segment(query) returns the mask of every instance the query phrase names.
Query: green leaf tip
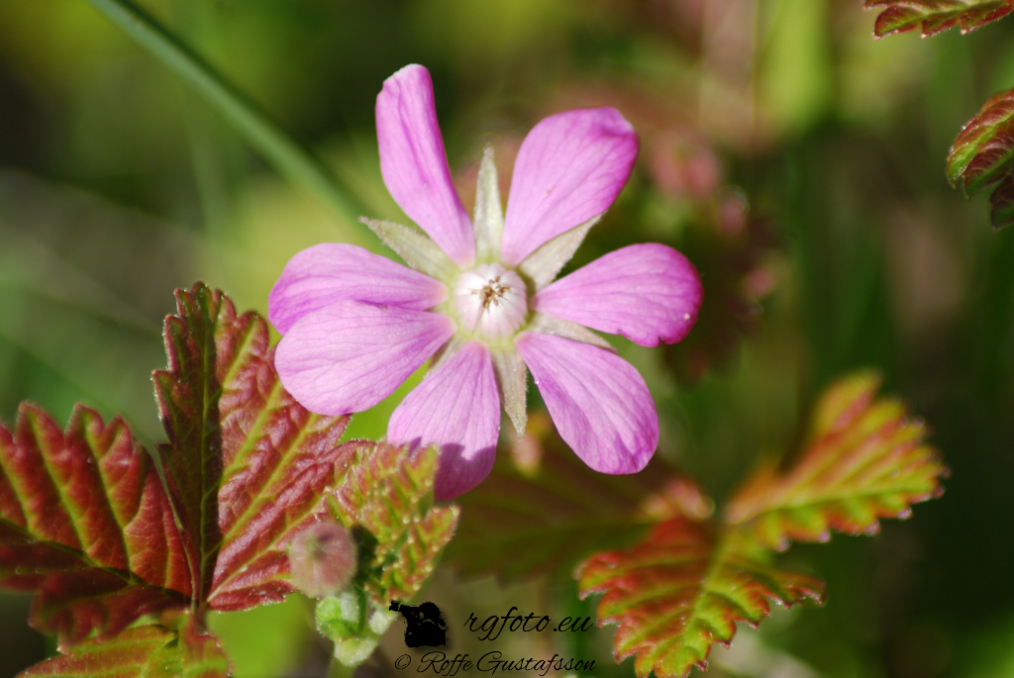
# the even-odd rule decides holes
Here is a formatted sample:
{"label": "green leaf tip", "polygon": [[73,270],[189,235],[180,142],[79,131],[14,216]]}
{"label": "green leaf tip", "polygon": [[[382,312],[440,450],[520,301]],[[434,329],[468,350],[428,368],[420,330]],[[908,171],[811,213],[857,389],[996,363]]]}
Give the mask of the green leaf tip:
{"label": "green leaf tip", "polygon": [[963,128],[953,144],[947,159],[947,176],[952,185],[961,185],[969,195],[992,187],[991,201],[991,221],[994,227],[1000,228],[1014,223],[1014,89],[994,95]]}

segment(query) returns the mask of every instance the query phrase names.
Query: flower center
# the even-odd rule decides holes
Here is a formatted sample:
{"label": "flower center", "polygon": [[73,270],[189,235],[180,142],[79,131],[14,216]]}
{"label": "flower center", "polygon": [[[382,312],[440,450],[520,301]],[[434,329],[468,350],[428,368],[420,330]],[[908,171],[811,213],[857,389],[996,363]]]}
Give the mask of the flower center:
{"label": "flower center", "polygon": [[528,313],[527,296],[525,284],[515,272],[507,270],[498,263],[481,265],[461,275],[454,289],[453,302],[462,330],[475,334],[482,338],[496,340],[510,337],[521,328],[525,321]]}

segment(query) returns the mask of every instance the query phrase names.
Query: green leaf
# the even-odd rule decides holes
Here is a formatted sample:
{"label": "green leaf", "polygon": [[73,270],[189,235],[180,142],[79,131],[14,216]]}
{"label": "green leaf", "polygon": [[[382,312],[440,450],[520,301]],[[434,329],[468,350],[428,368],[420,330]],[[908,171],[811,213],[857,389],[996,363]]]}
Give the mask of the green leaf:
{"label": "green leaf", "polygon": [[228,661],[214,637],[197,629],[190,615],[184,617],[178,627],[171,628],[160,624],[131,628],[112,639],[93,639],[73,648],[63,655],[40,663],[19,674],[19,678],[105,678],[113,675],[119,678],[217,678],[228,676]]}
{"label": "green leaf", "polygon": [[459,513],[458,506],[433,506],[432,493],[437,466],[437,451],[432,447],[409,453],[407,448],[363,441],[348,443],[356,447],[358,457],[334,492],[334,511],[345,526],[360,534],[367,533],[373,556],[366,564],[365,589],[378,604],[385,604],[391,599],[409,599],[417,593],[432,573],[440,553],[454,535]]}
{"label": "green leaf", "polygon": [[991,217],[994,226],[999,227],[1014,223],[1014,175],[1014,89],[995,95],[983,107],[978,114],[969,121],[955,140],[947,159],[947,174],[952,185],[961,184],[967,194],[973,194],[985,188],[995,187],[991,199],[992,210]]}
{"label": "green leaf", "polygon": [[764,561],[764,552],[731,535],[721,540],[708,525],[683,519],[658,524],[647,538],[628,551],[601,553],[584,562],[576,573],[582,598],[595,593],[605,593],[597,605],[598,625],[619,624],[613,646],[617,662],[636,654],[635,671],[640,678],[646,678],[653,670],[659,678],[682,678],[695,666],[703,670],[712,645],[717,642],[728,644],[736,632],[736,622],[743,621],[755,626],[770,614],[770,601],[789,606],[807,599],[823,603],[824,584],[810,577],[773,568]]}
{"label": "green leaf", "polygon": [[459,513],[458,506],[433,506],[432,492],[437,466],[437,451],[431,447],[410,453],[405,447],[361,441],[350,443],[358,451],[341,483],[333,492],[330,506],[332,514],[359,537],[360,569],[353,586],[338,595],[322,599],[318,604],[316,616],[319,630],[335,642],[335,657],[348,667],[360,664],[373,652],[384,633],[398,615],[388,608],[391,600],[408,601],[419,592],[430,576],[443,549],[454,535]]}
{"label": "green leaf", "polygon": [[879,530],[879,518],[910,516],[910,505],[942,495],[940,479],[948,473],[935,450],[923,443],[926,433],[923,422],[910,418],[905,405],[896,399],[875,397],[881,380],[872,373],[862,373],[843,379],[828,389],[815,408],[809,444],[797,462],[785,473],[770,464],[759,469],[733,496],[725,510],[725,522],[753,536],[768,548],[785,549],[791,541],[827,541],[832,529],[850,534],[871,534]]}
{"label": "green leaf", "polygon": [[188,604],[192,592],[190,575],[169,502],[152,459],[119,418],[106,425],[95,411],[77,406],[64,433],[42,410],[23,404],[13,432],[0,425],[0,587],[37,591],[29,623],[38,630],[57,633],[62,644],[77,643],[96,631],[104,639],[116,634],[143,615]]}
{"label": "green leaf", "polygon": [[961,32],[965,33],[1002,18],[1014,11],[1014,0],[865,0],[864,6],[867,10],[884,8],[875,23],[875,36],[879,38],[887,35],[921,30],[924,38],[955,27],[960,27]]}
{"label": "green leaf", "polygon": [[641,474],[611,475],[593,472],[561,441],[544,412],[533,415],[526,435],[512,447],[510,454],[499,454],[494,469],[479,491],[467,493],[459,499],[463,512],[457,536],[447,548],[447,557],[461,574],[468,576],[493,574],[505,582],[556,572],[571,572],[578,562],[596,551],[625,545],[641,536],[652,523],[682,515],[707,516],[712,504],[691,483],[668,472],[661,461],[655,459]]}
{"label": "green leaf", "polygon": [[153,373],[162,420],[170,441],[160,449],[195,577],[195,602],[221,610],[239,610],[270,602],[281,602],[286,594],[296,591],[288,579],[287,545],[297,533],[317,520],[324,491],[335,483],[334,470],[339,461],[355,454],[354,447],[337,445],[350,418],[318,416],[306,411],[282,388],[274,367],[266,322],[252,311],[239,317],[227,296],[199,283],[190,291],[177,291],[178,315],[167,317],[165,334],[170,369]]}

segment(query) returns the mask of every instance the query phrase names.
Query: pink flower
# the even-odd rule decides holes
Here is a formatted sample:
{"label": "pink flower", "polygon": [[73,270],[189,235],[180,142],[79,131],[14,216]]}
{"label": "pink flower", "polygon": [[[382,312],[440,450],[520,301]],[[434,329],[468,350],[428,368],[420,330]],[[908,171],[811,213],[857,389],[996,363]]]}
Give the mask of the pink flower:
{"label": "pink flower", "polygon": [[487,149],[479,171],[474,224],[454,190],[435,111],[431,77],[425,68],[411,64],[387,79],[377,100],[376,113],[382,176],[394,199],[426,235],[391,222],[365,221],[412,269],[348,244],[320,244],[299,253],[288,263],[269,297],[269,319],[283,335],[274,359],[284,387],[310,411],[331,415],[363,411],[379,403],[429,358],[435,357],[428,375],[397,407],[389,422],[388,440],[396,444],[437,445],[442,448],[435,497],[448,500],[476,486],[491,471],[500,427],[501,402],[519,435],[525,428],[527,371],[531,371],[560,435],[590,468],[609,474],[636,473],[646,465],[658,445],[658,416],[643,378],[590,329],[622,335],[645,347],[682,340],[695,322],[703,291],[694,266],[672,248],[657,244],[634,245],[612,252],[556,282],[552,281],[628,180],[639,146],[631,125],[615,110],[607,108],[568,111],[544,119],[533,128],[518,151],[506,213],[502,212],[492,151]]}

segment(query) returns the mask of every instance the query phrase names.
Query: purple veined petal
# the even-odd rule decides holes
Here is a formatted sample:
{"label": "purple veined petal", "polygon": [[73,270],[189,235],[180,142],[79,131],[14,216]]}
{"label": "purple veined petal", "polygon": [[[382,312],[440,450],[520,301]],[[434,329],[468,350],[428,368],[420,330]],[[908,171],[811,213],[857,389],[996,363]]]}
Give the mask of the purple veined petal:
{"label": "purple veined petal", "polygon": [[661,342],[674,343],[683,339],[696,321],[703,294],[701,282],[696,270],[684,256],[668,246],[657,244],[638,244],[611,252],[541,290],[531,301],[531,307],[539,312],[572,321],[600,331],[622,335],[641,345],[654,346]]}
{"label": "purple veined petal", "polygon": [[391,416],[388,429],[388,442],[418,446],[437,445],[441,448],[434,495],[439,500],[451,499],[475,487],[488,475],[493,466],[500,423],[500,403],[490,353],[482,343],[473,340],[430,372],[423,381],[404,399]]}
{"label": "purple veined petal", "polygon": [[283,386],[301,405],[318,414],[336,415],[363,411],[377,404],[391,393],[454,334],[455,323],[445,315],[390,306],[379,306],[353,301],[339,301],[304,316],[295,322],[279,343],[275,357],[275,365]]}
{"label": "purple veined petal", "polygon": [[634,130],[618,111],[611,108],[599,108],[568,111],[545,118],[532,129],[522,144],[515,165],[505,219],[502,260],[506,265],[516,266],[545,242],[603,213],[613,202],[629,178],[638,150],[638,141]]}
{"label": "purple veined petal", "polygon": [[431,308],[445,300],[448,293],[443,283],[362,248],[345,244],[323,243],[301,251],[289,260],[269,296],[269,320],[280,333],[285,334],[297,320],[336,301],[349,300],[419,310]]}
{"label": "purple veined petal", "polygon": [[562,438],[588,466],[599,472],[613,474],[634,473],[644,468],[657,448],[659,433],[658,418],[654,403],[643,379],[634,367],[621,358],[600,348],[558,337],[527,332],[515,339],[515,345],[531,371],[553,421]]}
{"label": "purple veined petal", "polygon": [[432,82],[429,72],[420,65],[408,65],[386,80],[376,102],[376,118],[381,170],[384,181],[393,198],[409,217],[417,224],[459,265],[468,266],[474,261],[475,245],[471,222],[454,188],[436,115]]}

